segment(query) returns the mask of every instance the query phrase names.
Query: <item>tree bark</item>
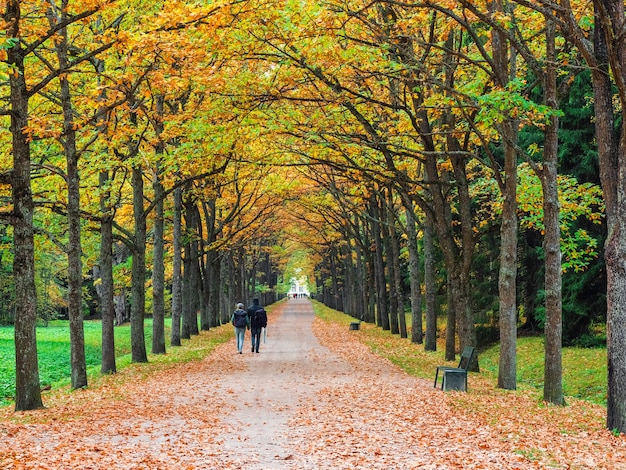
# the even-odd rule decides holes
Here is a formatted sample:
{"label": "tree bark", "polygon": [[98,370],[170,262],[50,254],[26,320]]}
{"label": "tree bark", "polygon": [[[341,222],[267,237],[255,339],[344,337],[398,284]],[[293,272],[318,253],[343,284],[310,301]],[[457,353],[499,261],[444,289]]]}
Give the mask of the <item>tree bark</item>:
{"label": "tree bark", "polygon": [[173,232],[173,262],[172,285],[172,303],[171,310],[172,322],[170,342],[171,346],[181,346],[181,331],[182,297],[182,251],[181,247],[182,231],[182,190],[178,188],[174,190],[174,195]]}
{"label": "tree bark", "polygon": [[[69,81],[66,74],[61,74],[59,78],[60,88],[60,98],[63,115],[63,136],[60,140],[66,157],[66,165],[68,240],[67,256],[68,260],[68,311],[70,334],[71,385],[73,389],[87,387],[87,379],[82,304],[82,264],[80,198],[80,178],[78,170],[78,155],[76,147],[76,135],[74,123],[74,116]],[[67,28],[61,28],[58,33],[58,38],[55,42],[55,48],[60,70],[68,70],[68,51]],[[51,28],[55,27],[57,23],[67,20],[66,2],[63,1],[62,17],[57,17],[56,12],[50,7],[47,12]]]}
{"label": "tree bark", "polygon": [[367,316],[368,296],[368,275],[366,267],[367,265],[365,258],[365,251],[363,247],[367,246],[363,237],[362,225],[359,216],[354,215],[355,235],[355,242],[354,251],[356,264],[355,269],[356,283],[357,293],[355,297],[355,310],[356,318],[362,321],[366,321]]}
{"label": "tree bark", "polygon": [[193,263],[196,262],[192,248],[192,238],[196,236],[196,220],[193,200],[190,195],[186,195],[184,201],[185,227],[185,238],[183,262],[182,303],[182,316],[181,339],[191,339],[191,329],[192,317],[196,317],[193,308],[193,299],[198,293],[194,291],[193,274]]}
{"label": "tree bark", "polygon": [[154,236],[152,272],[153,302],[152,353],[157,354],[166,354],[165,337],[165,286],[164,263],[164,241],[163,237],[164,229],[164,191],[163,186],[160,180],[160,170],[157,164],[153,183],[155,202],[156,200],[153,232]]}
{"label": "tree bark", "polygon": [[[192,296],[196,295],[193,289],[192,263],[193,262],[190,250],[191,241],[187,240],[184,245],[182,284],[182,301],[181,330],[180,335],[181,339],[191,339],[191,319],[193,311],[193,307]],[[189,229],[189,225],[186,225],[186,229]]]}
{"label": "tree bark", "polygon": [[411,314],[412,322],[411,341],[420,345],[423,341],[422,305],[419,254],[418,249],[416,225],[415,214],[411,207],[406,209],[407,239],[407,245],[409,253],[409,268],[411,300]]}
{"label": "tree bark", "polygon": [[516,350],[517,328],[516,278],[517,270],[517,212],[516,194],[517,184],[517,156],[514,148],[510,145],[505,144],[505,189],[501,228],[501,246],[499,280],[498,284],[500,305],[499,309],[500,325],[500,349],[498,387],[511,390],[516,390]]}
{"label": "tree bark", "polygon": [[[608,233],[605,245],[605,256],[607,275],[607,367],[608,371],[607,404],[607,428],[626,433],[626,351],[623,346],[626,342],[626,245],[626,162],[623,156],[626,148],[626,46],[623,39],[624,16],[624,4],[619,0],[602,0],[594,3],[595,19],[592,48],[583,30],[578,25],[569,0],[563,0],[558,11],[562,27],[578,48],[591,70],[594,93],[595,124],[600,176],[603,192]],[[621,124],[618,132],[614,132],[615,126],[611,77],[618,87],[621,113]]]}
{"label": "tree bark", "polygon": [[[99,200],[100,216],[100,229],[101,237],[100,241],[99,268],[100,285],[98,291],[100,300],[102,329],[101,334],[101,373],[106,374],[116,373],[115,340],[114,329],[116,317],[114,297],[113,256],[113,223],[115,210],[111,200],[111,193],[109,189],[110,175],[108,171],[104,170],[99,173],[99,186],[100,196]],[[98,113],[102,116],[98,123],[98,132],[105,135],[107,127],[104,117],[105,113],[101,106]],[[96,61],[95,69],[98,74],[98,83],[102,83],[99,76],[104,73],[105,67],[103,61]],[[100,102],[104,103],[106,99],[106,94],[103,90],[98,98]]]}
{"label": "tree bark", "polygon": [[131,362],[136,363],[144,363],[148,361],[146,349],[144,328],[145,306],[145,284],[146,274],[145,270],[146,232],[146,221],[143,202],[144,195],[143,186],[143,175],[140,167],[132,167],[132,174],[134,228],[135,232],[132,247],[132,254],[131,319]]}
{"label": "tree bark", "polygon": [[[501,244],[500,250],[499,289],[499,303],[500,349],[498,383],[498,387],[511,390],[516,389],[516,361],[517,315],[516,282],[517,278],[517,234],[518,230],[517,211],[517,154],[515,148],[517,140],[517,123],[512,119],[507,119],[502,123],[500,131],[504,155],[504,181],[502,219],[500,230]],[[499,30],[493,30],[492,38],[493,72],[496,84],[504,88],[514,74],[514,65],[508,54],[509,50],[506,38],[503,32]],[[497,0],[492,5],[494,12],[504,13],[503,1]]]}
{"label": "tree bark", "polygon": [[452,285],[452,278],[448,276],[447,283],[447,287],[446,291],[447,303],[446,327],[445,336],[445,349],[444,356],[447,361],[453,361],[456,356],[456,343],[455,339],[456,337],[455,330],[456,332],[457,313],[458,309],[456,305],[455,290]]}
{"label": "tree bark", "polygon": [[374,192],[370,200],[370,208],[372,215],[372,220],[371,225],[374,242],[374,268],[376,283],[376,298],[377,314],[376,318],[377,324],[384,330],[390,330],[388,294],[386,283],[383,242],[381,232],[381,218],[378,200]]}
{"label": "tree bark", "polygon": [[424,225],[424,270],[425,302],[426,304],[425,313],[426,326],[425,351],[437,351],[437,319],[436,296],[435,262],[434,255],[432,219],[427,213]]}
{"label": "tree bark", "polygon": [[[546,311],[544,371],[544,401],[557,405],[564,405],[562,382],[562,288],[559,207],[557,178],[558,158],[558,116],[552,116],[545,130],[545,137],[543,169],[539,174],[543,188],[544,238]],[[556,74],[555,23],[547,17],[546,26],[546,71],[544,83],[545,104],[555,110],[557,109],[557,89]]]}
{"label": "tree bark", "polygon": [[7,49],[7,63],[14,68],[14,73],[9,73],[10,99],[10,130],[12,137],[13,168],[11,184],[13,207],[13,248],[14,252],[13,269],[16,293],[15,331],[16,373],[16,386],[15,411],[31,410],[43,407],[41,396],[38,365],[36,334],[36,303],[33,214],[34,210],[30,176],[31,165],[29,140],[24,131],[29,124],[28,106],[29,102],[24,65],[24,52],[20,38],[20,1],[8,0],[4,14],[6,39],[15,39],[14,44]]}
{"label": "tree bark", "polygon": [[164,144],[162,140],[164,108],[164,98],[161,94],[156,96],[156,110],[158,118],[154,126],[158,142],[155,147],[155,153],[157,157],[153,176],[154,206],[153,249],[152,272],[152,289],[153,293],[152,304],[153,311],[152,340],[152,354],[166,354],[165,335],[165,277],[164,254],[164,205],[165,191],[161,179],[161,158],[164,152]]}
{"label": "tree bark", "polygon": [[400,248],[399,235],[396,229],[395,216],[395,209],[393,206],[393,198],[391,189],[389,189],[387,197],[388,201],[388,230],[390,242],[390,253],[391,255],[390,264],[393,268],[392,273],[390,270],[390,283],[394,285],[396,308],[395,315],[398,320],[398,331],[401,338],[407,338],[408,336],[402,289],[402,285],[400,265]]}
{"label": "tree bark", "polygon": [[211,327],[217,327],[220,323],[220,316],[219,316],[221,301],[220,302],[221,258],[215,250],[210,249],[207,253],[207,274],[208,282],[204,282],[204,287],[208,292],[205,294],[208,299],[206,309],[202,323],[203,323],[202,329],[207,330]]}
{"label": "tree bark", "polygon": [[100,284],[100,294],[102,325],[102,359],[101,370],[102,374],[111,373],[116,373],[115,342],[114,337],[115,312],[114,301],[113,262],[113,227],[112,223],[113,217],[110,205],[110,195],[107,190],[109,179],[108,172],[101,172],[99,176],[99,186],[101,191],[100,202],[101,217],[100,226],[101,231],[99,268]]}
{"label": "tree bark", "polygon": [[393,217],[392,210],[389,206],[388,195],[388,190],[381,191],[380,207],[381,219],[381,229],[382,243],[385,255],[386,276],[385,281],[387,288],[389,311],[389,329],[392,334],[399,334],[399,309],[398,294],[395,283],[395,262],[392,244]]}
{"label": "tree bark", "polygon": [[[626,348],[626,281],[626,195],[626,161],[624,157],[626,149],[626,46],[623,33],[626,22],[623,2],[616,0],[604,0],[593,3],[598,10],[597,18],[601,20],[603,33],[602,44],[607,47],[609,60],[620,99],[621,120],[618,144],[611,147],[618,150],[615,154],[600,153],[601,175],[606,204],[608,235],[605,248],[607,275],[607,342],[608,376],[607,428],[626,433]],[[608,100],[613,97],[601,83],[600,87],[608,106]],[[596,123],[606,116],[596,115]],[[612,174],[607,173],[616,167],[617,171]],[[605,26],[610,26],[612,30],[607,30]],[[602,3],[603,9],[597,8]],[[599,141],[603,136],[597,135]]]}

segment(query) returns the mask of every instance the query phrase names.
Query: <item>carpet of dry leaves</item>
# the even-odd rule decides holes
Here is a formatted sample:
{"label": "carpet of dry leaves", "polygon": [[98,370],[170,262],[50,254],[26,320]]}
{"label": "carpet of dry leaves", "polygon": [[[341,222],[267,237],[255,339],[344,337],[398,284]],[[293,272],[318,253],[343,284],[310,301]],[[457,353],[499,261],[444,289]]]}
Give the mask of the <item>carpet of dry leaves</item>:
{"label": "carpet of dry leaves", "polygon": [[222,345],[203,361],[179,366],[144,377],[124,370],[97,387],[46,397],[47,409],[17,414],[8,409],[0,410],[0,469],[13,469],[355,469],[626,469],[626,438],[613,436],[603,428],[605,409],[576,401],[566,408],[542,407],[529,399],[483,386],[470,386],[469,393],[447,392],[432,388],[432,382],[409,377],[391,363],[372,354],[359,340],[359,333],[315,319],[309,300],[292,300],[280,304],[271,312],[267,338],[259,353],[236,354],[234,340]]}

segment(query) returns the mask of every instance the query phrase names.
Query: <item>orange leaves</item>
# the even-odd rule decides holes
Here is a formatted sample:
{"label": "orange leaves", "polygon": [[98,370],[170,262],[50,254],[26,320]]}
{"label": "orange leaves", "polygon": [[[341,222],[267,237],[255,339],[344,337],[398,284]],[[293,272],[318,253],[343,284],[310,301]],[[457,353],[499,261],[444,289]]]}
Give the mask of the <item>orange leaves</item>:
{"label": "orange leaves", "polygon": [[[281,345],[277,354],[246,355],[236,355],[233,341],[223,344],[204,360],[163,370],[146,379],[144,365],[122,370],[116,377],[106,377],[106,387],[83,390],[68,395],[52,390],[47,409],[16,416],[5,411],[0,428],[0,469],[98,469],[121,468],[146,469],[254,468],[421,469],[565,469],[620,468],[626,459],[626,440],[603,429],[604,421],[601,407],[575,401],[565,408],[541,405],[528,393],[497,390],[478,375],[471,375],[470,393],[446,392],[432,388],[432,381],[413,378],[371,352],[362,333],[373,326],[364,324],[361,332],[350,332],[347,327],[315,319],[313,326],[317,341],[301,328],[306,319],[298,318],[298,337],[291,326],[285,328],[297,344],[292,350]],[[276,309],[288,308],[288,301]],[[281,328],[274,322],[272,332]],[[397,342],[386,337],[390,346]]]}
{"label": "orange leaves", "polygon": [[[352,436],[357,437],[359,445],[367,449],[367,454],[359,464],[374,468],[384,462],[397,469],[408,463],[425,468],[492,468],[618,468],[626,457],[625,438],[616,439],[604,428],[604,408],[575,400],[566,408],[538,405],[535,397],[497,390],[478,376],[472,375],[470,393],[451,392],[445,393],[418,379],[410,380],[404,374],[395,372],[394,367],[375,358],[366,346],[354,343],[367,337],[350,334],[347,327],[335,325],[316,320],[314,328],[322,343],[351,363],[355,370],[348,373],[356,382],[329,388],[320,399],[326,406],[318,404],[314,414],[320,435],[331,435],[344,445],[350,445]],[[383,455],[376,456],[374,443],[403,442],[402,447],[381,448]],[[307,422],[308,412],[298,417],[300,422]]]}

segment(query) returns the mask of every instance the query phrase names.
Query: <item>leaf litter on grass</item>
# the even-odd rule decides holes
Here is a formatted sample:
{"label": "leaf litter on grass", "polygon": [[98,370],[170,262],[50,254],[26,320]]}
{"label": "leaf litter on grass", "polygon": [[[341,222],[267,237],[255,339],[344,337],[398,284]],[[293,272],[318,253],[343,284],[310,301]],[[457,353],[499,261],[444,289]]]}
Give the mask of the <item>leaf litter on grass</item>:
{"label": "leaf litter on grass", "polygon": [[[615,437],[604,426],[607,412],[604,407],[573,399],[569,406],[559,407],[538,403],[532,393],[509,393],[472,377],[469,392],[443,392],[432,387],[432,382],[418,379],[411,379],[388,361],[376,359],[369,347],[360,342],[360,337],[332,323],[317,320],[314,324],[315,333],[323,344],[344,357],[354,368],[365,372],[365,377],[357,386],[345,390],[343,404],[333,400],[333,409],[321,410],[317,403],[315,412],[317,416],[325,412],[335,416],[342,414],[352,416],[356,413],[370,418],[357,440],[360,446],[374,446],[376,442],[398,443],[391,455],[396,455],[406,449],[421,449],[418,454],[429,455],[428,459],[412,468],[431,468],[427,465],[437,464],[436,468],[543,468],[566,469],[626,469],[626,440],[624,436]],[[357,426],[368,418],[356,418],[355,422]],[[385,376],[386,372],[395,369],[398,374]],[[320,426],[326,427],[328,420],[320,419]]]}

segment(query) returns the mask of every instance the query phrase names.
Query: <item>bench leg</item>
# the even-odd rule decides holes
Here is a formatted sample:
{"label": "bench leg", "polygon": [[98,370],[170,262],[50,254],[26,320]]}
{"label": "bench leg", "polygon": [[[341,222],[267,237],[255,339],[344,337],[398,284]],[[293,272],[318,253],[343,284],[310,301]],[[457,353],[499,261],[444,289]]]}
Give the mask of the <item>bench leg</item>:
{"label": "bench leg", "polygon": [[467,372],[464,370],[445,370],[443,373],[442,389],[446,391],[450,390],[467,391]]}

